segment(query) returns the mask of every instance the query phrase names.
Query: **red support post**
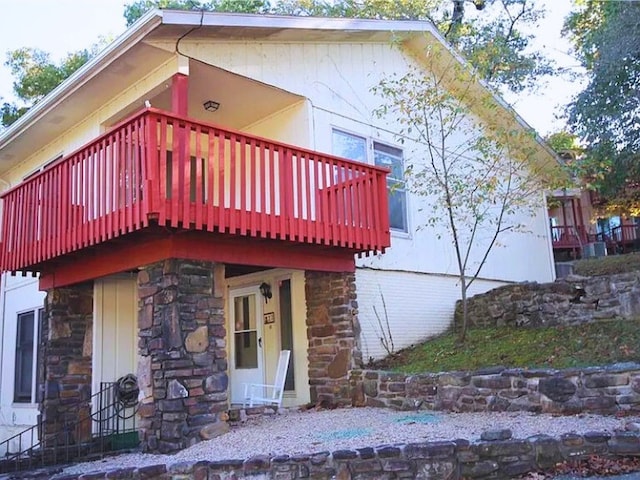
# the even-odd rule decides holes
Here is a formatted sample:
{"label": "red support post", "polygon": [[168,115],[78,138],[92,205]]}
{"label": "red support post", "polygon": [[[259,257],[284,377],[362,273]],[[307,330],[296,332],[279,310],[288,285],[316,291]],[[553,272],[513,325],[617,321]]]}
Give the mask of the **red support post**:
{"label": "red support post", "polygon": [[177,73],[172,77],[171,92],[171,108],[172,112],[178,115],[184,116],[188,116],[188,76],[183,74]]}

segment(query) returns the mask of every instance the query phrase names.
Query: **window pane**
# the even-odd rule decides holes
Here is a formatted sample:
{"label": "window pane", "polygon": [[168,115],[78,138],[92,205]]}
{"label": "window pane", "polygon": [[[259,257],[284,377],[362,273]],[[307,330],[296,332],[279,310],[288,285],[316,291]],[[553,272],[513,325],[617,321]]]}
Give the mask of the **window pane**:
{"label": "window pane", "polygon": [[256,329],[255,299],[255,295],[247,295],[249,296],[236,297],[234,300],[234,317],[235,331],[237,332]]}
{"label": "window pane", "polygon": [[391,170],[389,177],[400,180],[404,178],[402,152],[399,148],[392,147],[374,142],[374,160],[376,165],[387,168]]}
{"label": "window pane", "polygon": [[332,150],[334,155],[343,157],[352,160],[367,163],[366,146],[366,138],[360,137],[336,130],[333,130],[332,141]]}
{"label": "window pane", "polygon": [[282,281],[279,288],[280,309],[281,321],[281,340],[282,350],[291,350],[291,355],[285,383],[285,391],[295,390],[295,382],[294,365],[292,312],[291,289],[291,280],[287,279]]}
{"label": "window pane", "polygon": [[390,228],[406,232],[408,231],[408,227],[406,217],[406,191],[399,189],[393,189],[389,191],[389,206]]}
{"label": "window pane", "polygon": [[14,402],[26,403],[31,402],[32,396],[34,349],[33,341],[34,333],[34,312],[28,312],[18,315],[17,320],[16,354],[15,365],[14,394]]}
{"label": "window pane", "polygon": [[402,150],[394,147],[374,142],[374,150],[375,164],[392,170],[387,177],[387,183],[389,203],[389,214],[390,228],[404,232],[408,232],[407,211],[407,203],[404,176],[404,168],[402,154]]}
{"label": "window pane", "polygon": [[235,365],[236,369],[253,369],[258,367],[257,331],[251,331],[249,332],[235,333]]}

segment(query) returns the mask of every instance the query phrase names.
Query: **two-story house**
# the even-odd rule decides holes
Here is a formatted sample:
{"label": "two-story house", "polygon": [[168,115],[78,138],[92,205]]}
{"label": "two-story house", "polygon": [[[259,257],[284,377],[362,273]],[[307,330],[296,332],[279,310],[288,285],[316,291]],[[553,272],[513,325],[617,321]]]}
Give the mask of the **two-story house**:
{"label": "two-story house", "polygon": [[[397,349],[448,329],[459,294],[452,245],[431,229],[421,229],[421,202],[401,186],[407,145],[397,140],[398,125],[372,114],[382,100],[371,90],[388,74],[427,66],[422,60],[427,48],[443,50],[442,62],[460,62],[429,22],[259,16],[177,11],[151,11],[0,135],[0,185],[3,190],[0,264],[4,272],[1,289],[0,421],[6,433],[44,420],[43,435],[55,435],[53,424],[69,404],[87,401],[105,383],[133,372],[140,388],[139,424],[144,449],[169,452],[215,434],[230,405],[242,401],[242,383],[272,379],[280,349],[293,351],[284,405],[305,405],[345,389],[348,369],[384,354],[373,306],[380,312],[383,297]],[[509,237],[490,257],[473,291],[480,292],[513,281],[550,281],[555,277],[547,217],[542,191],[538,214],[526,220],[530,233]],[[490,127],[495,116],[524,132],[528,127],[498,99],[491,95],[493,118],[478,110],[473,119]],[[539,140],[527,135],[539,163],[555,164],[555,157]],[[488,91],[479,83],[472,87],[485,96]]]}

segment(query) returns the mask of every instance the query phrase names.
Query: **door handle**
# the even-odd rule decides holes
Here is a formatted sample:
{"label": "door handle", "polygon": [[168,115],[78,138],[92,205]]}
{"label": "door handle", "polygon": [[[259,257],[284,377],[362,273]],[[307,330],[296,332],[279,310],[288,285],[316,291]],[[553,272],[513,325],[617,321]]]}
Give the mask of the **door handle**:
{"label": "door handle", "polygon": [[262,347],[262,338],[260,338],[259,337],[258,342],[259,347]]}

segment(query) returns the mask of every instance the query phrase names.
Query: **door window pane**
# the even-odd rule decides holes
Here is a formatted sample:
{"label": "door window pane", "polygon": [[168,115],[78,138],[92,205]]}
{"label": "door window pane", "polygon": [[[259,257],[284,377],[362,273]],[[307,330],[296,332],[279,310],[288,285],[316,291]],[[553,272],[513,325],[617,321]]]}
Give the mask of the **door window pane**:
{"label": "door window pane", "polygon": [[258,346],[256,324],[256,316],[255,295],[251,295],[234,297],[234,329],[235,367],[238,369],[258,368]]}

